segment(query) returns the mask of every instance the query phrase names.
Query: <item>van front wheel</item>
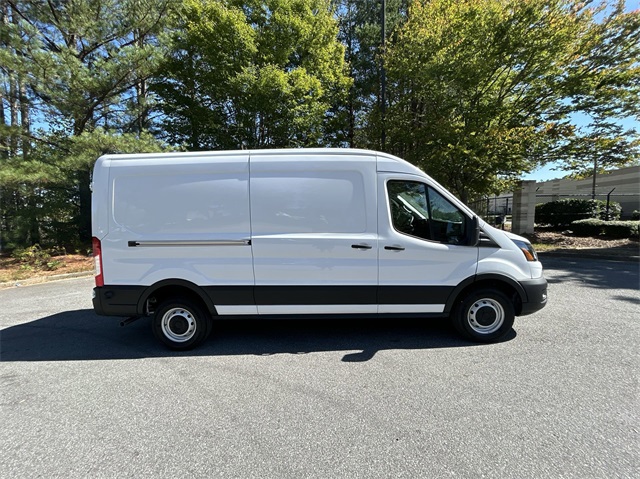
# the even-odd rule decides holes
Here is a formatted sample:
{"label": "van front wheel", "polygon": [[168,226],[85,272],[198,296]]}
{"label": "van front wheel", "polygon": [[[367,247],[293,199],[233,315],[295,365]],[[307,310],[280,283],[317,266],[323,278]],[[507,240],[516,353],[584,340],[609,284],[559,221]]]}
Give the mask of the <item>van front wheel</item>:
{"label": "van front wheel", "polygon": [[152,323],[153,333],[160,341],[170,348],[176,350],[187,350],[193,348],[203,342],[209,336],[211,318],[200,306],[185,299],[170,299],[160,304],[155,313]]}
{"label": "van front wheel", "polygon": [[452,314],[452,320],[455,327],[463,336],[474,341],[487,343],[497,341],[504,337],[511,329],[514,323],[515,316],[514,305],[505,294],[497,290],[483,289],[472,292],[457,305]]}

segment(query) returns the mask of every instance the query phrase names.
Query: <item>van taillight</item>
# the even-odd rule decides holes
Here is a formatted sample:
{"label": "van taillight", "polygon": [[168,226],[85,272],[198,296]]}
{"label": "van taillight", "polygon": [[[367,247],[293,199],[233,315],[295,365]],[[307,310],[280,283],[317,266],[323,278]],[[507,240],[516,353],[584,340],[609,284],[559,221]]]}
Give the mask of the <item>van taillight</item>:
{"label": "van taillight", "polygon": [[95,281],[96,287],[100,287],[104,286],[104,281],[102,265],[101,248],[101,243],[99,239],[93,236],[92,240],[93,254],[95,265]]}

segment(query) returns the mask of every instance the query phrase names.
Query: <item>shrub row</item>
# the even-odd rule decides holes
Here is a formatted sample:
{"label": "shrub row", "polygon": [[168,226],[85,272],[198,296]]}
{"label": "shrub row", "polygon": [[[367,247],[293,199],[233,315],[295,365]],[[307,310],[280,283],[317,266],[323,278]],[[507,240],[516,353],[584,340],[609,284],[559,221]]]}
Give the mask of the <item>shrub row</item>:
{"label": "shrub row", "polygon": [[544,203],[536,205],[535,214],[535,220],[537,224],[547,224],[555,227],[566,226],[571,224],[575,221],[592,218],[604,220],[619,220],[621,213],[621,207],[619,203],[615,202],[610,202],[609,209],[609,217],[607,218],[606,202],[601,200],[587,199],[563,199],[561,200]]}
{"label": "shrub row", "polygon": [[586,219],[572,222],[570,227],[574,234],[578,236],[598,236],[602,235],[609,238],[639,238],[640,221],[605,221],[598,219]]}

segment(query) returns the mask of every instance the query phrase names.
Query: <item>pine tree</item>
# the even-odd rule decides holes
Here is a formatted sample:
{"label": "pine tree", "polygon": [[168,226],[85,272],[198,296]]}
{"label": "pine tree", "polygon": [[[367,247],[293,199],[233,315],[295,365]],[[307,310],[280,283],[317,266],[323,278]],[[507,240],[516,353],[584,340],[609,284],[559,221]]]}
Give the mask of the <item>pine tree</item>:
{"label": "pine tree", "polygon": [[[85,244],[91,236],[90,176],[93,163],[99,154],[118,151],[110,149],[119,144],[131,145],[130,138],[140,137],[140,144],[149,147],[149,141],[142,131],[147,125],[147,107],[143,92],[147,80],[157,69],[164,48],[155,35],[163,29],[173,5],[173,0],[47,0],[22,0],[9,3],[8,12],[13,22],[3,30],[3,39],[14,47],[3,51],[3,62],[8,80],[14,75],[17,80],[9,83],[9,99],[18,98],[22,104],[21,158],[14,154],[0,169],[0,182],[5,190],[36,192],[39,200],[26,208],[40,223],[57,222],[72,222],[76,237]],[[94,134],[93,158],[74,154],[74,146],[80,138],[85,142]],[[59,210],[54,215],[48,207],[59,192],[68,199],[65,207],[58,202]],[[37,238],[23,236],[15,241],[24,244],[35,242]],[[105,133],[114,137],[125,141],[105,142]],[[31,123],[39,125],[32,134],[26,130]],[[11,118],[18,109],[10,99]],[[10,150],[15,149],[15,134],[10,139]]]}

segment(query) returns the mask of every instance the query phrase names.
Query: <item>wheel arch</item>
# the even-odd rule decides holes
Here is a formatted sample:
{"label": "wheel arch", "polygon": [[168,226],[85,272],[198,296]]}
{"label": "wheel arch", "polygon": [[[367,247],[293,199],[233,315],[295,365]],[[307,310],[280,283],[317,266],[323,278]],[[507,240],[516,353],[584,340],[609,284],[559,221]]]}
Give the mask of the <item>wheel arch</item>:
{"label": "wheel arch", "polygon": [[137,309],[139,314],[146,314],[146,305],[148,300],[155,298],[157,304],[161,304],[166,298],[180,296],[190,299],[199,303],[206,308],[211,315],[217,315],[217,311],[214,304],[209,296],[205,293],[203,289],[192,282],[180,279],[168,279],[157,282],[145,289],[138,302]]}
{"label": "wheel arch", "polygon": [[482,274],[468,278],[462,282],[452,291],[447,300],[444,311],[446,313],[451,313],[455,305],[472,291],[477,289],[486,288],[490,288],[500,290],[512,300],[516,316],[520,314],[522,310],[522,304],[527,301],[527,295],[521,284],[517,281],[510,277],[498,274]]}

